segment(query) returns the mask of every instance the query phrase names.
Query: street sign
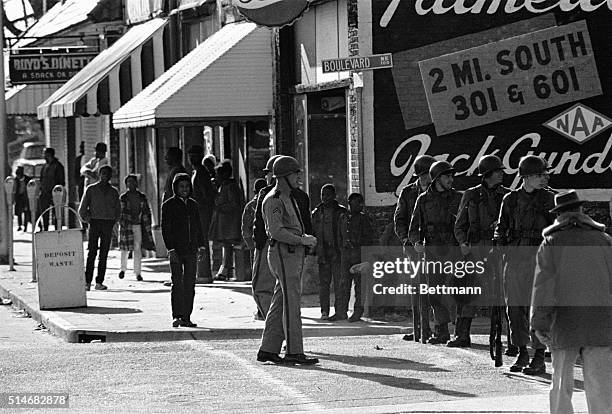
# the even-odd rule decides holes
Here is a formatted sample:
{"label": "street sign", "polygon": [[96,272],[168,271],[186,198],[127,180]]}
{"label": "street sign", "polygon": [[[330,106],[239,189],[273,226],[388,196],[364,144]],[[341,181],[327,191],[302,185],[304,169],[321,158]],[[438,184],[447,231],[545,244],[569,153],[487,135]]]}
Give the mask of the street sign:
{"label": "street sign", "polygon": [[359,71],[379,69],[392,68],[393,66],[393,59],[391,53],[382,54],[367,56],[357,56],[345,58],[322,60],[322,65],[323,73],[328,73],[346,71]]}

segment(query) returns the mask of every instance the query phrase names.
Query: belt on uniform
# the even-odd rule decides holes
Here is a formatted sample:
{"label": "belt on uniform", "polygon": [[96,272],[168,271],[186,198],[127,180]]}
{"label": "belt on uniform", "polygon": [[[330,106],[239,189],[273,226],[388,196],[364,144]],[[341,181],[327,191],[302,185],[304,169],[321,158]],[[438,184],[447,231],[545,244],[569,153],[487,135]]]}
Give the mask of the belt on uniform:
{"label": "belt on uniform", "polygon": [[295,253],[297,249],[298,248],[303,246],[299,245],[293,245],[278,241],[278,240],[273,239],[269,239],[269,243],[270,247],[273,247],[278,244],[279,245],[284,245],[287,247],[287,251],[290,253]]}

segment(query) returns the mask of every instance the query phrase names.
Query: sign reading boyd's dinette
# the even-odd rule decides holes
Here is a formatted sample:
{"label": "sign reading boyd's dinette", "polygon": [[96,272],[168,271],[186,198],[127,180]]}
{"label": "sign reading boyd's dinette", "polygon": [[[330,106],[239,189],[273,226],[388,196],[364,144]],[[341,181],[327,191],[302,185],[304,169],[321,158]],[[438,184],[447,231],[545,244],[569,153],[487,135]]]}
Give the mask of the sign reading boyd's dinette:
{"label": "sign reading boyd's dinette", "polygon": [[51,53],[46,52],[36,53],[27,53],[11,54],[9,58],[9,71],[12,84],[51,83],[64,83],[72,77],[88,64],[98,54],[94,53],[73,52]]}
{"label": "sign reading boyd's dinette", "polygon": [[233,4],[244,17],[257,24],[269,27],[278,27],[293,23],[297,19],[305,12],[308,7],[309,0],[233,0]]}
{"label": "sign reading boyd's dinette", "polygon": [[530,153],[545,157],[551,168],[551,187],[599,190],[602,198],[610,199],[606,189],[612,188],[612,55],[609,45],[612,38],[612,3],[587,1],[537,1],[488,0],[472,2],[431,0],[402,1],[390,0],[364,0],[371,9],[372,54],[392,53],[393,68],[373,72],[373,114],[370,123],[373,135],[374,173],[366,184],[383,204],[391,204],[403,186],[413,179],[413,162],[419,154],[429,154],[453,163],[458,172],[457,187],[463,189],[478,183],[477,166],[479,158],[487,154],[496,154],[502,159],[507,175],[506,185],[515,187],[519,184],[518,163],[521,157]]}

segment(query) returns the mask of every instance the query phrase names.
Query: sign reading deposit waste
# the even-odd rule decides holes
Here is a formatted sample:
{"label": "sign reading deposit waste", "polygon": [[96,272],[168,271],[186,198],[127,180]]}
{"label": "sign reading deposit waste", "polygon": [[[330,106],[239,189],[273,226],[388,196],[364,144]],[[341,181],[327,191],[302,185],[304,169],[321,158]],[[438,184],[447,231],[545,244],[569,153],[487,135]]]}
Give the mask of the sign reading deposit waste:
{"label": "sign reading deposit waste", "polygon": [[327,73],[347,71],[358,71],[380,69],[389,68],[393,67],[392,55],[388,53],[386,54],[382,54],[367,56],[357,56],[348,58],[332,59],[322,60],[322,72]]}

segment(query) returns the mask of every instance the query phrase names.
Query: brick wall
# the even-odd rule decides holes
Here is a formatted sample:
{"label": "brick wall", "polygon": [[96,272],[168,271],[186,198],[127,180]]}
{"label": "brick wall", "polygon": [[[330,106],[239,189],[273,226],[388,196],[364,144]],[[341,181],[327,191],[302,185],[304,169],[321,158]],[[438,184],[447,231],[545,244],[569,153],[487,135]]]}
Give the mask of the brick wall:
{"label": "brick wall", "polygon": [[[348,124],[349,144],[349,152],[348,156],[349,162],[349,192],[362,192],[362,183],[360,179],[360,161],[362,156],[359,143],[361,122],[361,112],[360,91],[350,86],[348,93],[348,110],[349,120]],[[348,14],[348,47],[350,56],[355,56],[359,55],[358,20],[358,0],[347,0]]]}

